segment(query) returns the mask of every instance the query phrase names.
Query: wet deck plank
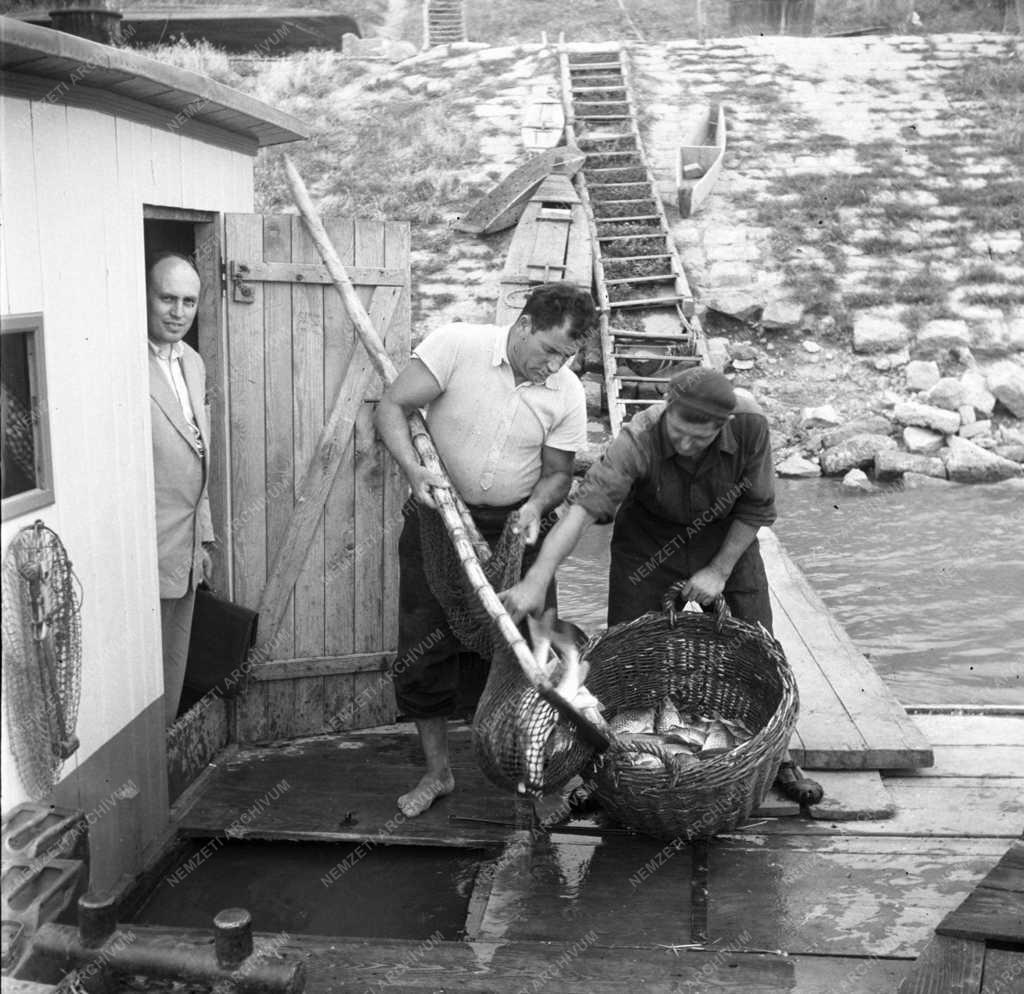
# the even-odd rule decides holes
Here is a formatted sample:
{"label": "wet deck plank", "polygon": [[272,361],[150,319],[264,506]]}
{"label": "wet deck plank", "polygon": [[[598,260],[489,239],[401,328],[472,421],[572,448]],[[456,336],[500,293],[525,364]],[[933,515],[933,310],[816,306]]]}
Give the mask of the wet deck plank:
{"label": "wet deck plank", "polygon": [[[415,819],[402,818],[395,799],[410,788],[421,773],[422,759],[414,729],[359,733],[294,741],[280,745],[242,749],[215,772],[201,793],[181,815],[180,830],[185,836],[210,837],[222,835],[228,826],[237,825],[243,813],[251,813],[238,837],[327,841],[359,841],[371,838],[381,844],[467,846],[499,846],[511,830],[503,823],[514,824],[514,799],[488,784],[472,757],[468,728],[453,727],[450,734],[452,764],[457,783],[456,794],[437,802],[428,812]],[[278,801],[260,803],[280,783],[288,784]],[[453,821],[449,818],[455,811],[473,820]]]}
{"label": "wet deck plank", "polygon": [[938,934],[949,937],[983,941],[1014,943],[1024,946],[1024,842],[1016,841],[961,905],[945,917],[936,930]]}
{"label": "wet deck plank", "polygon": [[589,936],[603,947],[690,943],[692,939],[690,921],[692,851],[685,847],[675,848],[644,837],[587,838],[557,835],[510,844],[508,852],[498,857],[487,902],[478,930],[471,938],[570,942]]}
{"label": "wet deck plank", "polygon": [[746,948],[784,949],[794,954],[908,957],[919,956],[943,915],[969,892],[998,858],[992,847],[968,855],[951,846],[907,845],[906,841],[879,837],[824,841],[809,837],[801,847],[780,846],[774,838],[766,845],[723,840],[710,846],[708,940],[723,942],[742,932]]}
{"label": "wet deck plank", "polygon": [[857,649],[772,532],[762,528],[759,539],[771,590],[776,633],[793,667],[801,693],[801,717],[791,747],[799,763],[812,769],[903,769],[930,765],[934,759],[926,738],[889,691],[868,660]]}
{"label": "wet deck plank", "polygon": [[307,954],[307,994],[363,994],[384,989],[392,994],[445,990],[467,994],[514,994],[519,991],[540,994],[614,994],[641,990],[648,994],[674,994],[689,990],[710,994],[819,994],[823,991],[877,992],[894,990],[908,965],[906,960],[803,957],[740,952],[729,946],[705,950],[617,947],[611,950],[583,942],[487,941],[429,943],[395,940],[321,940],[296,938],[290,946]]}

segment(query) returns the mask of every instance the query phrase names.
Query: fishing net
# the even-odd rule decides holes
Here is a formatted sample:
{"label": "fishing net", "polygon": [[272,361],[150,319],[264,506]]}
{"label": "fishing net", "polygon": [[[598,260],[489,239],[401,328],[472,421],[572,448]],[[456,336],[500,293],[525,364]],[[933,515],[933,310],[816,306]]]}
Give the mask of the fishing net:
{"label": "fishing net", "polygon": [[[474,750],[481,769],[496,786],[513,791],[523,782],[530,793],[554,790],[568,782],[593,758],[594,750],[579,740],[576,728],[540,697],[523,672],[522,667],[469,584],[441,516],[419,504],[423,565],[430,589],[443,608],[453,633],[467,648],[492,660],[488,677],[475,713],[473,727]],[[523,535],[512,533],[519,517],[514,511],[508,518],[488,560],[480,566],[495,591],[506,589],[520,580],[524,550]]]}
{"label": "fishing net", "polygon": [[478,764],[489,780],[499,788],[516,791],[521,783],[533,797],[557,790],[582,771],[595,756],[595,750],[580,738],[576,727],[539,696],[524,674],[511,649],[503,647],[493,655],[489,675],[474,717],[473,728],[474,750]]}
{"label": "fishing net", "polygon": [[10,744],[22,783],[32,800],[39,800],[52,790],[64,760],[78,748],[75,732],[80,695],[81,640],[80,635],[80,588],[64,547],[56,533],[38,521],[20,531],[10,542],[3,564],[3,680],[5,711]]}
{"label": "fishing net", "polygon": [[[484,657],[490,657],[505,642],[467,579],[443,520],[437,512],[418,503],[422,552],[424,571],[431,591],[442,607],[453,634],[468,649]],[[520,580],[525,543],[522,535],[512,532],[519,518],[516,511],[508,516],[501,534],[493,546],[489,560],[481,563],[485,577],[496,591],[507,589]]]}

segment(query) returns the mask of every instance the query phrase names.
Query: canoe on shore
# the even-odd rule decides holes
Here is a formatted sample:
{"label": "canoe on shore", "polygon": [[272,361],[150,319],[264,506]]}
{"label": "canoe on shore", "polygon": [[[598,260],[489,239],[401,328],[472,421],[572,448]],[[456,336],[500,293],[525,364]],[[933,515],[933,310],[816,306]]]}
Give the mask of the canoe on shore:
{"label": "canoe on shore", "polygon": [[503,230],[515,224],[522,215],[530,198],[543,179],[553,174],[571,178],[582,166],[586,156],[575,146],[560,146],[533,155],[467,211],[453,226],[456,230],[472,234],[488,234]]}
{"label": "canoe on shore", "polygon": [[707,198],[722,169],[726,145],[726,126],[724,108],[721,104],[712,104],[707,106],[685,143],[680,147],[677,164],[676,182],[679,212],[682,217],[688,217],[695,213]]}

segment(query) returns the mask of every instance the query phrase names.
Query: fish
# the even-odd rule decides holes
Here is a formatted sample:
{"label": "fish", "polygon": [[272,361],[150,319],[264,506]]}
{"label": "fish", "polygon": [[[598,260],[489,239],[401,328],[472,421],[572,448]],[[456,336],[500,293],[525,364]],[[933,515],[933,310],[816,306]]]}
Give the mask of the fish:
{"label": "fish", "polygon": [[712,720],[706,740],[700,752],[701,758],[707,758],[719,755],[732,749],[735,741],[720,720]]}
{"label": "fish", "polygon": [[631,733],[649,733],[654,731],[655,717],[655,708],[645,709],[628,709],[618,712],[609,722],[609,729],[616,734]]}
{"label": "fish", "polygon": [[[555,691],[602,729],[606,727],[599,702],[583,685],[589,673],[589,663],[580,659],[580,648],[588,641],[585,633],[576,625],[557,618],[554,609],[547,609],[539,620],[529,616],[527,621],[534,657],[550,681],[555,682]],[[516,791],[523,795],[540,796],[543,792],[545,767],[551,759],[571,749],[577,743],[574,731],[552,706],[542,699],[534,688],[530,687],[524,693],[517,706],[516,737],[520,763],[521,778]]]}
{"label": "fish", "polygon": [[670,697],[666,695],[661,704],[656,718],[655,727],[655,731],[659,733],[663,733],[676,726],[681,725],[681,720],[679,712]]}
{"label": "fish", "polygon": [[678,725],[673,727],[664,734],[665,742],[678,744],[686,747],[693,751],[699,751],[703,748],[707,735],[694,727]]}

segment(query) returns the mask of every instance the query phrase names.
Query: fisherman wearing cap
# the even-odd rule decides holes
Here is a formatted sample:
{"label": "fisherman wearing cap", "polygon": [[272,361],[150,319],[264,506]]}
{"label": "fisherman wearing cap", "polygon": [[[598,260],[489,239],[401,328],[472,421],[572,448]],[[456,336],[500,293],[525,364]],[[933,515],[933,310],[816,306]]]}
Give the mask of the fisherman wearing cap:
{"label": "fisherman wearing cap", "polygon": [[[756,537],[757,529],[775,522],[774,476],[767,419],[749,393],[735,390],[725,375],[697,366],[671,379],[666,401],[635,415],[588,472],[567,512],[548,535],[534,564],[519,583],[498,595],[515,621],[544,607],[544,593],[558,566],[574,549],[587,523],[614,521],[609,577],[608,626],[630,621],[647,612],[660,610],[663,593],[676,581],[686,581],[681,594],[707,608],[721,594],[735,617],[773,629],[767,580]],[[786,753],[775,781],[784,794],[802,805],[818,803],[823,794],[820,784],[805,777]]]}
{"label": "fisherman wearing cap", "polygon": [[620,432],[597,463],[588,472],[569,509],[548,536],[534,564],[520,583],[499,595],[515,620],[542,609],[544,593],[559,564],[572,552],[588,522],[613,522],[608,601],[608,625],[631,620],[650,610],[660,610],[662,594],[675,581],[687,580],[682,595],[707,607],[721,593],[735,617],[763,624],[771,632],[772,619],[767,582],[756,538],[757,529],[775,522],[774,479],[767,419],[750,394],[736,390],[724,375],[699,366],[676,375],[670,382],[666,401],[637,414]]}

